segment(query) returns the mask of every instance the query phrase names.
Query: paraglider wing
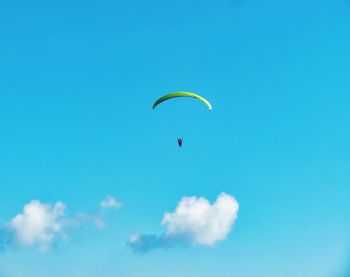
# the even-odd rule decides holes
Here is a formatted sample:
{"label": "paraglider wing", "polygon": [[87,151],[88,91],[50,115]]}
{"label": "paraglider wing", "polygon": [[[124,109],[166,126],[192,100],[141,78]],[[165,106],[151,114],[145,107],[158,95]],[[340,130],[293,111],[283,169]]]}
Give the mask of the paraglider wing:
{"label": "paraglider wing", "polygon": [[153,109],[154,109],[161,103],[170,99],[180,97],[190,97],[195,98],[201,101],[211,110],[212,108],[211,104],[206,99],[199,95],[194,93],[188,92],[175,92],[166,95],[158,99],[153,105]]}

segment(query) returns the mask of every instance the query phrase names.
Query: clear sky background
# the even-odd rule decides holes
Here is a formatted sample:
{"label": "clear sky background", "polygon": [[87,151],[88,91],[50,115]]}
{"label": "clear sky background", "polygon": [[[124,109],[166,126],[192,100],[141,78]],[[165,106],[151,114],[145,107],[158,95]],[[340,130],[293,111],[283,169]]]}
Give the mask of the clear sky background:
{"label": "clear sky background", "polygon": [[[66,204],[68,213],[98,213],[100,201],[110,194],[124,204],[121,208],[104,214],[105,229],[88,224],[69,233],[68,238],[58,241],[45,252],[34,246],[5,246],[0,255],[0,276],[128,276],[347,277],[350,259],[350,2],[346,0],[297,0],[139,1],[31,1],[15,0],[1,3],[0,15],[0,225],[5,226],[32,200],[53,204],[60,200]],[[165,231],[161,223],[164,212],[172,212],[183,196],[201,196],[213,202],[222,191],[234,196],[240,205],[237,219],[227,238],[212,246],[182,246],[135,254],[126,244],[132,234],[160,234]],[[213,105],[212,113],[197,101],[169,101],[153,112],[151,106],[158,97],[177,90],[193,91],[205,96]],[[176,140],[179,135],[184,137],[184,148],[178,148]]]}

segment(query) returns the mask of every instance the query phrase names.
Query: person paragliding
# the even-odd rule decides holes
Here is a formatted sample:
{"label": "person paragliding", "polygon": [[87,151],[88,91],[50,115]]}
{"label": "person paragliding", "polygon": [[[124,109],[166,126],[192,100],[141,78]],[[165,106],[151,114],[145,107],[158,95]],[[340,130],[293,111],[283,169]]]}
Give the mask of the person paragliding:
{"label": "person paragliding", "polygon": [[[185,97],[197,99],[205,104],[209,110],[212,110],[212,106],[208,100],[201,96],[197,94],[191,92],[187,92],[181,91],[180,92],[176,92],[170,93],[161,97],[157,100],[154,103],[152,108],[154,109],[160,104],[168,100],[180,97]],[[183,141],[182,137],[177,139],[178,143],[178,147],[182,147]]]}

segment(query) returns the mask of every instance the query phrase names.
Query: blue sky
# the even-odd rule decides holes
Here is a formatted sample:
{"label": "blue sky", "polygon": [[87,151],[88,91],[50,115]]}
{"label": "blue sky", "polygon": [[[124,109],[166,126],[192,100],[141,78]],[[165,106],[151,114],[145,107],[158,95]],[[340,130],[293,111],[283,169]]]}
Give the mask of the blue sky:
{"label": "blue sky", "polygon": [[[350,2],[346,0],[296,0],[144,1],[62,1],[58,3],[20,0],[3,3],[0,12],[0,186],[0,225],[5,226],[33,200],[52,205],[60,201],[66,205],[66,216],[80,226],[67,231],[67,237],[58,239],[44,252],[35,245],[7,245],[0,254],[0,276],[208,276],[269,277],[278,276],[345,277],[350,261],[350,204],[350,131],[349,127],[350,75]],[[162,236],[167,228],[161,224],[165,212],[173,212],[184,196],[202,197],[213,203],[222,192],[232,195],[239,204],[238,217],[227,236],[213,245],[182,245],[166,249],[155,249],[146,253],[134,253],[127,240],[134,234]],[[211,113],[197,101],[169,101],[153,112],[151,106],[158,97],[177,90],[193,91],[205,96],[214,105]],[[108,196],[112,196],[124,205],[104,211],[99,203]],[[175,140],[179,136],[184,137],[184,147],[179,149]],[[92,218],[103,218],[106,227],[100,228]],[[90,217],[81,223],[81,213]]]}

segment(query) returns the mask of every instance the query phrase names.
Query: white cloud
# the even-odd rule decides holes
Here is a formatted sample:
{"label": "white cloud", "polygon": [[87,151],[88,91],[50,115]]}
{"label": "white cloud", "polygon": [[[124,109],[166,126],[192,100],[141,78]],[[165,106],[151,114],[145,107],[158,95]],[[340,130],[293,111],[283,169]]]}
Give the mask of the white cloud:
{"label": "white cloud", "polygon": [[218,196],[216,201],[211,205],[209,201],[202,197],[183,197],[173,213],[165,213],[162,223],[167,226],[166,236],[185,236],[194,244],[212,245],[217,241],[225,239],[227,235],[230,231],[233,223],[236,219],[239,206],[237,201],[231,196],[223,193]]}
{"label": "white cloud", "polygon": [[181,244],[201,245],[212,246],[217,242],[226,238],[232,227],[237,216],[239,205],[235,198],[225,193],[221,193],[213,204],[203,197],[183,197],[177,206],[174,212],[170,213],[165,213],[162,222],[166,227],[166,232],[158,236],[154,234],[150,234],[134,235],[129,238],[128,245],[136,251],[145,252],[155,248],[169,248]]}
{"label": "white cloud", "polygon": [[26,246],[37,244],[44,251],[62,232],[62,224],[61,220],[65,210],[65,205],[61,202],[57,202],[54,206],[40,203],[40,201],[34,200],[23,207],[23,212],[14,217],[6,227],[14,233],[15,237],[19,244]]}
{"label": "white cloud", "polygon": [[[79,212],[72,215],[65,214],[66,208],[65,204],[61,202],[57,202],[54,204],[44,204],[38,200],[34,200],[24,206],[22,212],[14,217],[11,221],[0,228],[0,251],[2,251],[9,246],[15,244],[23,246],[38,246],[39,249],[43,251],[47,250],[50,246],[58,240],[67,238],[68,233],[85,225],[89,224],[93,224],[100,228],[106,227],[101,211],[94,213]],[[122,205],[112,197],[108,197],[101,202],[101,209],[114,208],[120,207]]]}
{"label": "white cloud", "polygon": [[121,207],[122,205],[122,203],[118,201],[113,197],[109,196],[106,197],[106,198],[101,201],[100,205],[102,209],[108,209],[113,208],[117,209]]}

